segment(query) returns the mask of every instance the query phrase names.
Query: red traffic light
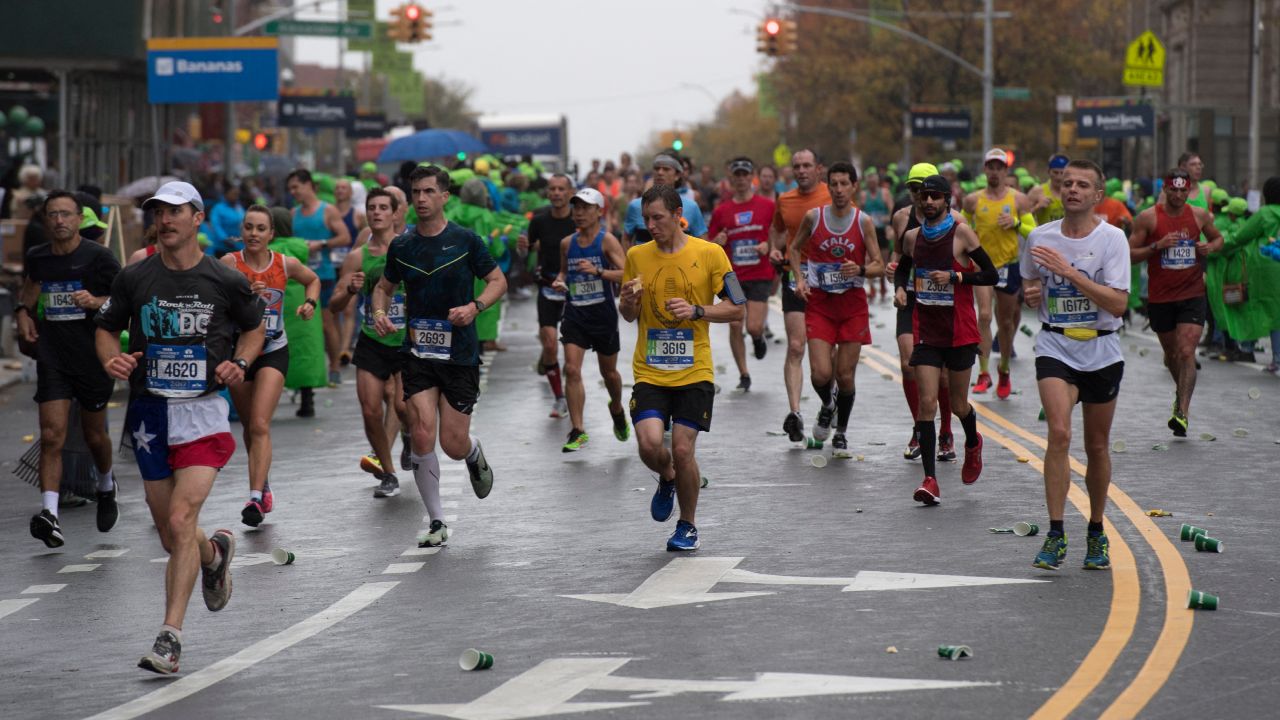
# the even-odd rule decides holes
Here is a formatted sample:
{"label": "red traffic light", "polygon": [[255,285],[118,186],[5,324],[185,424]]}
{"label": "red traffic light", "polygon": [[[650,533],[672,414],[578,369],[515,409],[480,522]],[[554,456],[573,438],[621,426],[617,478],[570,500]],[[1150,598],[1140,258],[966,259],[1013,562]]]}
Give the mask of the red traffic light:
{"label": "red traffic light", "polygon": [[259,132],[253,136],[253,145],[257,150],[262,151],[266,149],[270,142],[270,138],[264,133]]}
{"label": "red traffic light", "polygon": [[417,21],[421,15],[422,10],[419,6],[411,4],[404,9],[404,17],[410,21]]}
{"label": "red traffic light", "polygon": [[779,20],[770,17],[764,24],[764,29],[767,34],[773,36],[778,35],[781,30],[781,24]]}

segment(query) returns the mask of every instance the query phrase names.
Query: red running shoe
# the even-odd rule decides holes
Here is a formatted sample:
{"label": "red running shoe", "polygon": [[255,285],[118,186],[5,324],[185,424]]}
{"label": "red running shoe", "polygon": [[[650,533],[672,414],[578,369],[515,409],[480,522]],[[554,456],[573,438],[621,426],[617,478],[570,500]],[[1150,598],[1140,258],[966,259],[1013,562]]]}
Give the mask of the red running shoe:
{"label": "red running shoe", "polygon": [[965,450],[965,456],[961,475],[963,483],[967,485],[972,484],[978,480],[983,466],[982,456],[983,438],[979,434],[977,445],[971,448],[966,445]]}
{"label": "red running shoe", "polygon": [[263,514],[272,512],[274,505],[274,496],[268,482],[263,487],[263,496],[261,504]]}
{"label": "red running shoe", "polygon": [[922,484],[914,493],[913,498],[915,501],[924,503],[927,506],[934,506],[940,504],[940,490],[936,479],[932,477],[926,476]]}
{"label": "red running shoe", "polygon": [[981,372],[975,385],[973,386],[972,391],[975,394],[982,394],[987,392],[992,386],[992,380],[990,374],[987,372]]}
{"label": "red running shoe", "polygon": [[1009,372],[999,372],[998,377],[997,392],[997,398],[1003,400],[1008,399],[1011,394],[1011,381]]}

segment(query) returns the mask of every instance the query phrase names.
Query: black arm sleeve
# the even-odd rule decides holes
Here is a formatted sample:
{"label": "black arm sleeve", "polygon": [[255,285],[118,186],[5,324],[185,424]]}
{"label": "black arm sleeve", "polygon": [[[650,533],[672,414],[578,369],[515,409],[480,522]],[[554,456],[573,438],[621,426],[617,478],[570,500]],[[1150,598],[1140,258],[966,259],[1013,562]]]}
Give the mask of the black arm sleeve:
{"label": "black arm sleeve", "polygon": [[993,286],[997,284],[999,278],[996,268],[983,248],[979,247],[968,252],[969,258],[978,265],[979,269],[978,273],[963,272],[963,284],[979,286]]}
{"label": "black arm sleeve", "polygon": [[909,255],[904,254],[900,256],[898,264],[894,272],[894,283],[895,289],[902,288],[908,290],[912,289],[911,281],[913,264],[913,258]]}

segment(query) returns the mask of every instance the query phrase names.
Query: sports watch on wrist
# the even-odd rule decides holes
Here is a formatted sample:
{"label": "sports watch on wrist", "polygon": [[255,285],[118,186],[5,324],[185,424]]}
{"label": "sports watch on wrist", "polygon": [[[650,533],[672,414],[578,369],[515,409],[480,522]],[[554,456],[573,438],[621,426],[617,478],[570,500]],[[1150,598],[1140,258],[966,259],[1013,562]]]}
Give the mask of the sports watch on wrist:
{"label": "sports watch on wrist", "polygon": [[233,364],[237,365],[243,372],[247,372],[249,365],[245,359],[236,357],[232,359]]}
{"label": "sports watch on wrist", "polygon": [[478,299],[474,299],[473,303],[477,309],[478,312],[483,312],[487,307],[485,303]]}

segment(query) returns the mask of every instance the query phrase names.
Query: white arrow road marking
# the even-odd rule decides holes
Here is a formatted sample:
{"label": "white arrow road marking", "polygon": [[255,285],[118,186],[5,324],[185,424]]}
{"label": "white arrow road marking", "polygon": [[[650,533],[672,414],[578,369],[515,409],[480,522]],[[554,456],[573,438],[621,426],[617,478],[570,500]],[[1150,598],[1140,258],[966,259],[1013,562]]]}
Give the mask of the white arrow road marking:
{"label": "white arrow road marking", "polygon": [[122,556],[130,551],[127,547],[122,549],[104,549],[95,551],[85,555],[85,559],[114,558]]}
{"label": "white arrow road marking", "polygon": [[38,601],[40,598],[31,598],[29,599],[12,599],[0,600],[0,619],[8,615],[18,611]]}
{"label": "white arrow road marking", "polygon": [[366,583],[325,609],[280,632],[259,641],[237,653],[139,698],[93,716],[87,720],[129,720],[154,711],[197,693],[329,628],[371,604],[400,583],[394,582]]}
{"label": "white arrow road marking", "polygon": [[853,577],[815,577],[772,575],[737,569],[736,565],[745,558],[740,557],[675,559],[649,577],[635,590],[627,594],[583,594],[562,596],[575,599],[608,603],[640,609],[647,609],[775,594],[771,592],[710,592],[718,583],[735,583],[780,586],[786,585],[841,586],[845,592],[904,590],[1050,582],[1045,580],[861,571]]}
{"label": "white arrow road marking", "polygon": [[439,546],[435,546],[431,547],[412,547],[401,553],[401,557],[408,556],[420,556],[433,555],[439,552],[443,548]]}
{"label": "white arrow road marking", "polygon": [[649,577],[635,590],[628,594],[601,594],[567,595],[563,597],[598,602],[609,603],[631,608],[648,609],[678,605],[727,600],[775,594],[771,592],[735,592],[713,593],[708,592],[713,587],[744,558],[740,557],[719,558],[681,558],[672,561]]}
{"label": "white arrow road marking", "polygon": [[649,704],[642,702],[617,702],[569,703],[573,697],[602,681],[612,672],[628,662],[629,658],[569,658],[547,660],[501,685],[478,699],[466,704],[404,705],[385,705],[380,708],[469,720],[514,720],[560,714],[624,708]]}
{"label": "white arrow road marking", "polygon": [[63,567],[57,572],[60,574],[69,573],[90,572],[100,567],[100,564],[71,564]]}
{"label": "white arrow road marking", "polygon": [[622,677],[611,675],[631,658],[559,658],[546,660],[473,701],[463,704],[384,705],[378,708],[467,720],[510,720],[648,705],[648,702],[604,702],[578,703],[570,702],[576,695],[587,690],[626,692],[633,701],[669,697],[684,693],[725,693],[721,701],[758,700],[833,695],[980,687],[997,685],[991,682],[949,681],[789,673],[759,673],[754,680],[701,680]]}
{"label": "white arrow road marking", "polygon": [[389,564],[382,574],[407,574],[416,572],[425,566],[425,562],[409,562],[405,563],[395,563]]}

